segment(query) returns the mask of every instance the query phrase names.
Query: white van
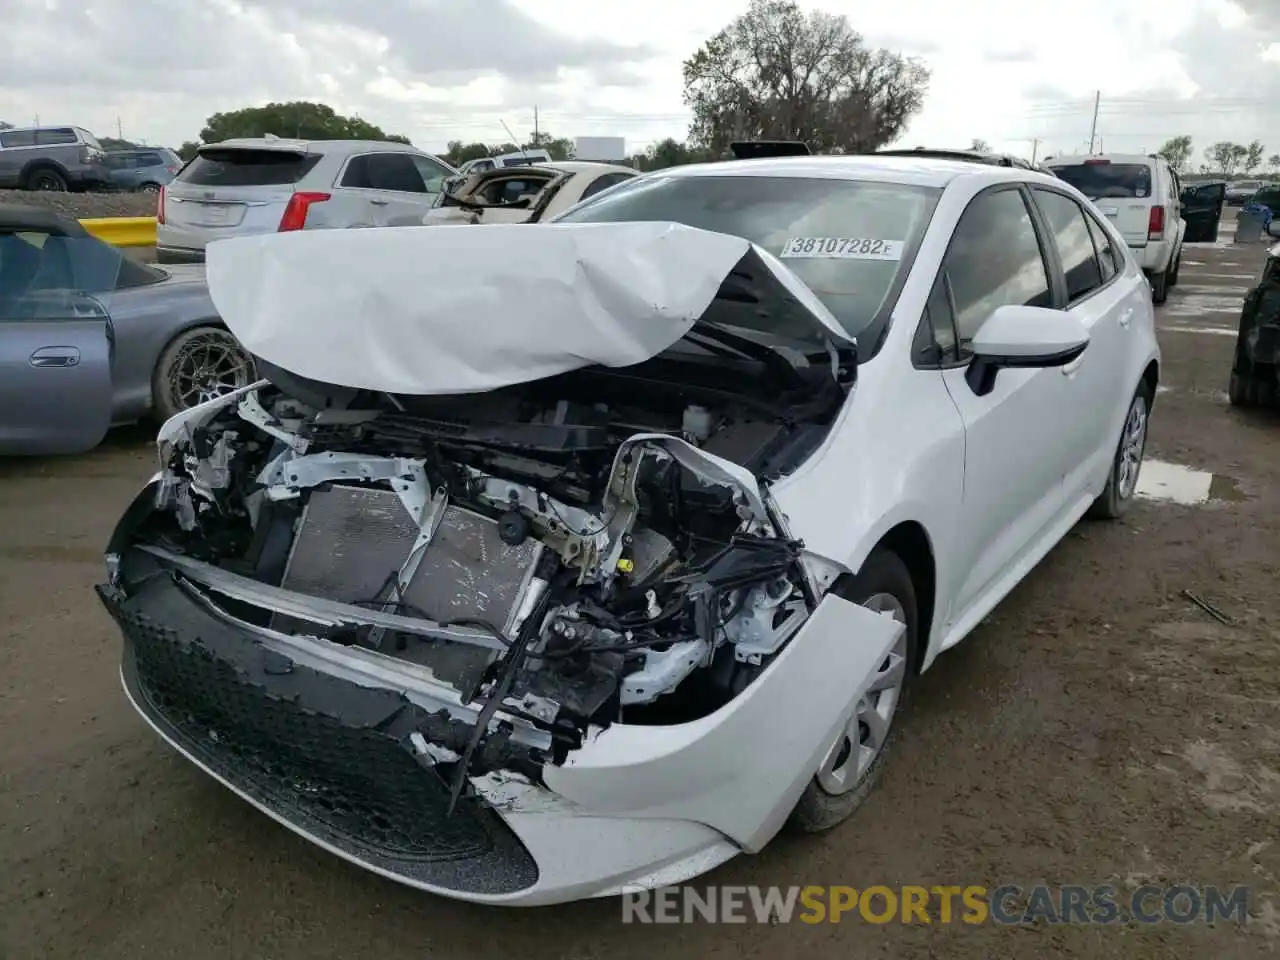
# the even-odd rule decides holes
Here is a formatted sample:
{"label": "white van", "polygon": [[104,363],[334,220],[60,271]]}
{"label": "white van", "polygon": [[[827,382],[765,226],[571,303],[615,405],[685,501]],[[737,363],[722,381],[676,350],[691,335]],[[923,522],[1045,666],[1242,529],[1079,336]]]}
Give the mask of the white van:
{"label": "white van", "polygon": [[531,149],[524,151],[501,155],[494,157],[479,158],[467,161],[459,167],[459,175],[464,176],[478,172],[502,168],[539,164],[548,162],[552,159],[547,151],[543,149]]}
{"label": "white van", "polygon": [[1170,287],[1177,283],[1185,225],[1181,217],[1181,185],[1176,173],[1162,157],[1142,155],[1106,154],[1097,156],[1076,156],[1054,157],[1045,161],[1045,166],[1054,174],[1084,193],[1121,232],[1149,279],[1155,303],[1164,303]]}

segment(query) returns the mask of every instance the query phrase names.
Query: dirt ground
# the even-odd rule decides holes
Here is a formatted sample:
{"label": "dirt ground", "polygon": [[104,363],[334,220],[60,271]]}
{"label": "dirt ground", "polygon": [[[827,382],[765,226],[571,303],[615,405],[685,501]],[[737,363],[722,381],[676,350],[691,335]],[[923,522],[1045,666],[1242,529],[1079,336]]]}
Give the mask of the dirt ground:
{"label": "dirt ground", "polygon": [[[923,676],[887,776],[856,818],[824,837],[781,837],[761,855],[732,861],[697,884],[982,884],[1251,885],[1250,923],[1156,927],[871,925],[857,918],[838,924],[623,926],[618,900],[535,910],[483,909],[433,898],[376,878],[319,851],[248,807],[162,744],[128,706],[118,686],[119,636],[89,589],[102,576],[100,550],[122,507],[154,468],[144,431],[122,431],[91,456],[0,465],[0,958],[412,958],[556,960],[745,957],[847,960],[852,957],[1240,958],[1269,956],[1280,941],[1280,645],[1280,420],[1234,412],[1224,398],[1238,299],[1259,269],[1260,250],[1187,249],[1181,283],[1160,313],[1164,390],[1156,400],[1149,456],[1214,473],[1211,502],[1194,507],[1143,501],[1119,524],[1084,524],[1071,534],[974,635]],[[1233,621],[1221,625],[1182,596],[1185,589],[1212,603]]]}

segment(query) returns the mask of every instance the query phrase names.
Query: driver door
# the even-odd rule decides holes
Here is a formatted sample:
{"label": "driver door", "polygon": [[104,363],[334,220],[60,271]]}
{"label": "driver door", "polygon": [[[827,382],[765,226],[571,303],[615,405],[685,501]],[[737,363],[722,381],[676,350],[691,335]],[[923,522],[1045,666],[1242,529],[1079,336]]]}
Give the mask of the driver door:
{"label": "driver door", "polygon": [[77,291],[71,261],[74,239],[39,231],[18,230],[0,233],[0,455],[26,454],[45,455],[82,453],[98,445],[110,426],[112,411],[112,343],[109,317],[98,300]]}
{"label": "driver door", "polygon": [[1184,186],[1181,192],[1181,217],[1186,222],[1185,243],[1216,242],[1225,196],[1226,184],[1221,182],[1203,184],[1189,184]]}

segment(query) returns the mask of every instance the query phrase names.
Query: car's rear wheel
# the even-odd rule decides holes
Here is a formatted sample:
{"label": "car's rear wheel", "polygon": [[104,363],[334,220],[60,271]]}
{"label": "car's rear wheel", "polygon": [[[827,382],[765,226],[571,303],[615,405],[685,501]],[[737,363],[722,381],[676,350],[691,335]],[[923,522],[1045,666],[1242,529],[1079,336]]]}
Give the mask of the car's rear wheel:
{"label": "car's rear wheel", "polygon": [[161,184],[149,182],[140,185],[136,191],[149,194],[158,194],[161,188]]}
{"label": "car's rear wheel", "polygon": [[882,547],[873,551],[858,574],[839,595],[879,612],[888,612],[907,629],[880,666],[866,694],[858,700],[848,726],[836,737],[814,777],[805,790],[791,815],[791,825],[810,833],[831,829],[851,816],[861,806],[881,774],[896,733],[893,721],[901,713],[916,662],[918,630],[918,608],[914,585],[907,567],[896,554]]}
{"label": "car's rear wheel", "polygon": [[1170,288],[1176,286],[1179,278],[1181,261],[1181,249],[1179,248],[1170,267],[1167,282],[1167,287]]}
{"label": "car's rear wheel", "polygon": [[1275,371],[1268,369],[1260,376],[1256,371],[1252,374],[1231,372],[1228,389],[1228,398],[1231,405],[1246,408],[1275,406],[1280,399],[1280,389],[1277,385]]}
{"label": "car's rear wheel", "polygon": [[1162,304],[1167,301],[1169,285],[1169,276],[1168,267],[1166,270],[1151,273],[1149,278],[1152,294],[1152,300],[1154,304]]}
{"label": "car's rear wheel", "polygon": [[41,167],[30,172],[26,178],[25,189],[32,191],[51,192],[67,192],[69,188],[67,181],[59,170],[49,167]]}
{"label": "car's rear wheel", "polygon": [[163,420],[199,404],[226,394],[255,381],[256,375],[252,359],[230,332],[220,327],[200,326],[185,331],[174,338],[161,354],[153,373],[152,384],[153,404],[157,416]]}
{"label": "car's rear wheel", "polygon": [[1144,380],[1135,392],[1128,409],[1105,489],[1090,507],[1088,516],[1099,519],[1117,519],[1125,513],[1134,498],[1141,468],[1145,454],[1152,394],[1151,386]]}

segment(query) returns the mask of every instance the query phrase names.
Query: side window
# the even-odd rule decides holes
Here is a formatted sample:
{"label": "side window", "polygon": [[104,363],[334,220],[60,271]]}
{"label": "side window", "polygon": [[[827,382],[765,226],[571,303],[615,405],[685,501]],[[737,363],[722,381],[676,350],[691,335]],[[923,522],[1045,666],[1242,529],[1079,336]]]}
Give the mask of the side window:
{"label": "side window", "polygon": [[585,189],[582,194],[580,199],[584,200],[624,180],[631,178],[631,175],[622,173],[611,173],[600,176]]}
{"label": "side window", "polygon": [[409,193],[424,194],[428,192],[423,178],[414,162],[411,155],[404,153],[371,154],[364,158],[367,163],[367,186],[372,189]]}
{"label": "side window", "polygon": [[1033,197],[1049,223],[1065,274],[1069,303],[1073,303],[1099,289],[1103,281],[1094,244],[1087,225],[1084,212],[1075,200],[1063,194],[1033,187]]}
{"label": "side window", "polygon": [[436,194],[443,192],[443,185],[445,180],[452,176],[448,169],[430,157],[417,155],[410,155],[413,163],[425,184],[426,192]]}
{"label": "side window", "polygon": [[24,147],[34,146],[36,142],[34,131],[15,131],[17,132],[0,133],[0,145],[7,148]]}
{"label": "side window", "polygon": [[37,131],[36,139],[39,145],[65,145],[78,143],[79,139],[75,131],[69,128],[56,128]]}
{"label": "side window", "polygon": [[930,296],[913,345],[913,363],[920,367],[932,367],[956,362],[959,358],[959,348],[955,327],[948,282],[946,273],[942,271],[937,278]]}
{"label": "side window", "polygon": [[369,188],[368,156],[361,155],[351,157],[346,166],[341,182],[341,186],[350,188],[361,189]]}
{"label": "side window", "polygon": [[1033,223],[1021,192],[1015,189],[1006,189],[977,196],[961,216],[948,251],[945,268],[954,307],[956,331],[961,357],[978,329],[998,307],[1007,305],[1052,306],[1052,298],[1047,271]]}
{"label": "side window", "polygon": [[1099,265],[1104,283],[1106,283],[1123,270],[1123,255],[1115,243],[1100,222],[1086,211],[1086,222],[1097,252]]}

